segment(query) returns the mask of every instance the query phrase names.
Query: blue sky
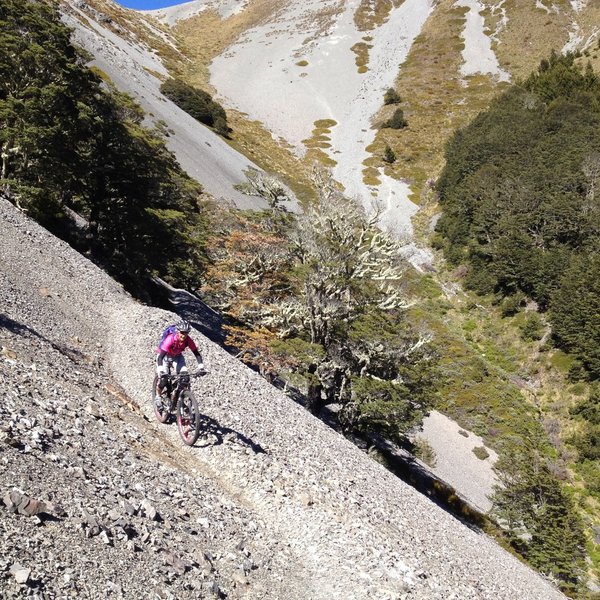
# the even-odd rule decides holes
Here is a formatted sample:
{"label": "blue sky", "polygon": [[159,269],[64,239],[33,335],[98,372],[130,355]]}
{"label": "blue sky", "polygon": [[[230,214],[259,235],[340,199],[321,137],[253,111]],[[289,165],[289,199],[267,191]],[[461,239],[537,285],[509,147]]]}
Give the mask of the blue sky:
{"label": "blue sky", "polygon": [[118,4],[130,8],[142,10],[148,10],[162,8],[167,6],[171,6],[179,4],[189,0],[116,0]]}

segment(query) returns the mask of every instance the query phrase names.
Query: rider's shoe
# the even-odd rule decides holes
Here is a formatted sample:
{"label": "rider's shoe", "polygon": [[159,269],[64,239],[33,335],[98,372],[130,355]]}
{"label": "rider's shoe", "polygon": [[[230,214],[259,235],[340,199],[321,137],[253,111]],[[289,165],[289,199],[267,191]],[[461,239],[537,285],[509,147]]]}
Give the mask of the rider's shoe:
{"label": "rider's shoe", "polygon": [[161,395],[159,394],[157,394],[154,399],[155,405],[156,407],[161,408],[163,407],[163,399]]}

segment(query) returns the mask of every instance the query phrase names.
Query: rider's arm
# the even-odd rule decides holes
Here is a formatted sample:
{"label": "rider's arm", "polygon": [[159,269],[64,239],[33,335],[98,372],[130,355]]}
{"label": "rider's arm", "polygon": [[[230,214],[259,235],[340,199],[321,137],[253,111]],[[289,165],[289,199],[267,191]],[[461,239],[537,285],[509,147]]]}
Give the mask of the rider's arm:
{"label": "rider's arm", "polygon": [[204,366],[202,357],[195,343],[192,339],[188,337],[188,347],[192,352],[196,358],[198,365],[200,369],[204,369]]}
{"label": "rider's arm", "polygon": [[166,351],[161,349],[160,352],[157,357],[157,363],[158,367],[162,367],[163,365],[163,360],[167,353]]}

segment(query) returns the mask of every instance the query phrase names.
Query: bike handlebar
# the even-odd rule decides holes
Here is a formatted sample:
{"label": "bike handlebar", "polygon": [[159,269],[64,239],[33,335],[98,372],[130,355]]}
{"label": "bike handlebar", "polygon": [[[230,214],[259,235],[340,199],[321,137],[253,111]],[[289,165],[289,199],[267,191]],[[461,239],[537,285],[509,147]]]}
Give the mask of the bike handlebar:
{"label": "bike handlebar", "polygon": [[193,372],[186,372],[177,374],[167,373],[163,374],[168,378],[174,380],[183,378],[187,377],[192,378],[202,377],[209,374],[206,370],[198,370]]}

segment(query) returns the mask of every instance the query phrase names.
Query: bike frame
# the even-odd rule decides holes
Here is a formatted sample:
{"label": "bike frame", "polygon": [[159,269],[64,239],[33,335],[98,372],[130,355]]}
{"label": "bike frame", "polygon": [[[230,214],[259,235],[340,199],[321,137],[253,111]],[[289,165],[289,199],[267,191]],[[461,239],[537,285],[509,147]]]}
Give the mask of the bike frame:
{"label": "bike frame", "polygon": [[173,374],[172,370],[174,362],[172,358],[166,356],[167,366],[167,380],[166,384],[167,388],[167,393],[171,402],[171,407],[174,407],[182,391],[190,388],[191,375],[188,371],[178,374]]}

